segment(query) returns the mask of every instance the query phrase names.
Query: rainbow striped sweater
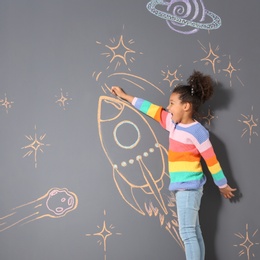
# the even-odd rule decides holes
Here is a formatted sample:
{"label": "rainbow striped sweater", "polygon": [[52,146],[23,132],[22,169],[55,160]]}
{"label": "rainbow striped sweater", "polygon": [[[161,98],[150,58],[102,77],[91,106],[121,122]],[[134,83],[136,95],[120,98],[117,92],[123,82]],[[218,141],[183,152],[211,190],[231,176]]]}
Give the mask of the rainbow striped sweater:
{"label": "rainbow striped sweater", "polygon": [[172,116],[160,106],[155,105],[148,101],[135,97],[132,103],[135,108],[159,122],[163,128],[169,132],[168,166],[170,181],[169,189],[170,191],[185,189],[199,189],[206,183],[206,177],[203,172],[201,162],[201,157],[203,158],[213,178],[215,184],[220,188],[225,187],[227,183],[226,177],[225,176],[218,161],[209,138],[209,132],[200,123],[196,121],[190,124],[184,124],[180,123],[176,124],[172,121]]}

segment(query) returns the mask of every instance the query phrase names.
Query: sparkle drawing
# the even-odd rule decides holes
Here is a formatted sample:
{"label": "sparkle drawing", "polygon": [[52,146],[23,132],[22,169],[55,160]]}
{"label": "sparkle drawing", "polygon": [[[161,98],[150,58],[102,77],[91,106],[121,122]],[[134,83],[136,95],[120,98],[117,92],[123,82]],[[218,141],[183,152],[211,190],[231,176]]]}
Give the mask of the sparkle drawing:
{"label": "sparkle drawing", "polygon": [[78,204],[78,199],[76,194],[70,191],[66,188],[52,188],[44,195],[37,199],[19,206],[12,209],[10,213],[0,218],[0,232],[10,229],[17,225],[24,225],[36,220],[38,220],[46,217],[53,218],[59,218],[63,217],[69,213],[77,208]]}
{"label": "sparkle drawing", "polygon": [[12,101],[9,101],[5,93],[5,98],[4,99],[0,99],[0,104],[5,110],[7,114],[8,112],[8,110],[13,106],[11,105],[15,102]]}
{"label": "sparkle drawing", "polygon": [[24,154],[23,158],[32,155],[30,154],[34,154],[34,160],[35,168],[37,168],[37,159],[38,151],[42,152],[43,154],[43,146],[50,146],[50,144],[47,144],[43,143],[43,141],[46,136],[46,134],[41,135],[38,139],[36,131],[37,130],[35,125],[35,132],[34,137],[30,135],[28,137],[26,134],[26,138],[31,142],[30,144],[23,147],[20,149],[29,149],[29,151]]}
{"label": "sparkle drawing", "polygon": [[[227,74],[225,76],[229,78],[229,84],[231,88],[232,86],[232,80],[235,76],[239,82],[242,86],[244,86],[243,82],[241,80],[238,75],[239,70],[241,69],[237,65],[241,62],[241,58],[236,62],[236,66],[232,61],[231,63],[231,55],[221,54],[219,54],[220,49],[219,45],[213,49],[211,43],[209,43],[209,47],[208,48],[203,45],[200,41],[198,41],[201,47],[201,48],[206,55],[206,56],[200,59],[200,61],[205,63],[206,67],[210,65],[214,74],[219,73],[223,73]],[[224,64],[227,59],[228,56],[228,63],[225,67],[221,64]],[[199,61],[197,60],[192,63],[196,63]]]}
{"label": "sparkle drawing", "polygon": [[[230,87],[232,87],[232,80],[233,72],[235,75],[235,73],[238,74],[236,72],[240,71],[240,69],[236,67],[235,68],[233,64],[232,64],[230,55],[229,54],[229,59],[228,66],[225,68],[221,70],[228,73],[227,74],[226,76],[228,76],[230,81]],[[237,79],[241,84],[243,87],[244,85],[243,83],[237,75],[236,76]],[[238,64],[241,60],[241,59],[236,63]]]}
{"label": "sparkle drawing", "polygon": [[[120,195],[126,203],[141,215],[145,215],[158,217],[161,225],[168,231],[182,249],[183,245],[178,233],[178,225],[176,212],[174,210],[175,205],[172,199],[164,198],[163,192],[165,188],[165,182],[169,182],[169,177],[166,171],[166,166],[165,162],[167,155],[167,151],[159,142],[153,130],[143,115],[137,111],[129,104],[116,98],[100,96],[98,107],[98,113],[97,118],[100,141],[105,154],[111,165],[112,174],[115,184]],[[127,141],[122,137],[125,132],[128,136]],[[157,161],[156,167],[152,162]],[[111,146],[111,140],[115,141]]]}
{"label": "sparkle drawing", "polygon": [[249,234],[248,225],[247,223],[246,226],[246,231],[244,235],[241,233],[235,233],[235,236],[239,238],[242,242],[234,245],[234,246],[239,248],[239,254],[238,252],[239,257],[244,256],[245,256],[247,260],[250,260],[252,256],[254,258],[256,257],[254,253],[251,251],[253,251],[253,247],[258,246],[259,246],[259,242],[255,242],[254,240],[257,233],[258,233],[258,229],[255,230],[252,235]]}
{"label": "sparkle drawing", "polygon": [[[108,52],[105,52],[100,55],[104,55],[111,60],[109,61],[110,65],[111,63],[115,64],[114,70],[116,70],[123,64],[127,67],[130,72],[130,69],[128,65],[129,62],[133,63],[135,60],[134,56],[138,53],[137,52],[129,47],[133,44],[134,44],[134,40],[132,39],[126,42],[124,38],[122,34],[119,39],[119,40],[114,39],[116,38],[110,39],[110,45],[106,44],[105,46],[108,50]],[[102,45],[102,43],[97,41],[96,43]],[[109,66],[106,68],[108,69],[111,67]],[[140,51],[138,54],[142,54]]]}
{"label": "sparkle drawing", "polygon": [[[173,83],[182,81],[182,77],[181,73],[178,72],[178,69],[175,69],[177,70],[171,72],[168,68],[167,66],[167,72],[162,70],[162,72],[161,70],[163,77],[164,75],[163,81],[165,81],[169,82],[169,87],[171,88],[173,85]],[[179,68],[182,67],[180,64]]]}
{"label": "sparkle drawing", "polygon": [[[220,60],[220,56],[217,54],[216,54],[219,50],[219,46],[216,47],[214,51],[213,50],[211,46],[211,43],[209,43],[209,48],[208,50],[205,46],[204,47],[200,41],[198,41],[200,45],[202,50],[206,53],[206,56],[199,60],[205,62],[205,65],[211,65],[214,75],[216,72],[216,65],[217,61],[219,64]],[[194,63],[198,62],[199,61],[194,61]]]}
{"label": "sparkle drawing", "polygon": [[56,96],[58,98],[55,103],[58,103],[60,107],[62,107],[65,111],[66,109],[66,105],[68,105],[70,100],[72,100],[72,98],[69,98],[68,92],[67,91],[64,95],[63,92],[63,91],[64,90],[60,89],[60,97]]}
{"label": "sparkle drawing", "polygon": [[[103,243],[104,259],[105,260],[108,258],[106,257],[107,251],[107,241],[108,237],[112,236],[113,235],[122,235],[121,233],[115,232],[113,234],[113,229],[115,228],[113,224],[111,224],[108,226],[106,221],[104,219],[102,226],[97,226],[100,231],[93,234],[86,234],[86,236],[91,237],[89,236],[94,236],[101,237],[100,241],[99,239],[98,241],[99,245],[102,245]],[[104,216],[106,216],[106,211],[104,211]]]}
{"label": "sparkle drawing", "polygon": [[[119,82],[125,83],[129,83],[132,87],[140,89],[146,91],[149,89],[156,89],[160,94],[165,95],[164,91],[148,80],[138,75],[130,73],[131,70],[129,65],[132,64],[135,60],[133,56],[139,54],[144,54],[142,52],[138,52],[132,48],[130,48],[130,45],[134,44],[134,40],[132,39],[125,43],[123,34],[117,42],[115,38],[110,39],[110,44],[103,44],[97,41],[96,43],[103,46],[109,50],[109,52],[104,52],[100,54],[105,55],[109,60],[109,64],[106,68],[104,74],[104,71],[94,71],[92,76],[99,84],[105,94],[110,94],[109,82],[115,80],[115,79]],[[124,71],[117,72],[122,66],[123,63],[124,67],[129,72],[122,72]],[[110,70],[112,66],[114,68],[112,73]]]}
{"label": "sparkle drawing", "polygon": [[244,128],[242,133],[241,138],[245,135],[248,134],[249,138],[249,142],[251,145],[252,140],[252,136],[254,135],[258,136],[258,134],[255,130],[254,132],[254,128],[258,126],[258,118],[255,119],[253,113],[253,105],[252,108],[252,113],[251,115],[247,115],[241,114],[241,115],[243,119],[239,119],[238,121],[244,124],[245,124],[245,128]]}
{"label": "sparkle drawing", "polygon": [[[221,18],[217,15],[210,11],[206,9],[204,5],[202,0],[173,0],[169,1],[157,0],[151,0],[146,6],[149,11],[156,16],[160,18],[165,20],[170,29],[179,33],[184,34],[192,34],[197,32],[201,29],[207,30],[211,30],[218,29],[221,25]],[[208,22],[205,21],[210,19],[210,21]]]}
{"label": "sparkle drawing", "polygon": [[210,106],[207,111],[207,115],[202,116],[202,120],[206,121],[206,123],[210,126],[211,125],[211,121],[215,118],[217,118],[217,116],[214,116],[211,111]]}

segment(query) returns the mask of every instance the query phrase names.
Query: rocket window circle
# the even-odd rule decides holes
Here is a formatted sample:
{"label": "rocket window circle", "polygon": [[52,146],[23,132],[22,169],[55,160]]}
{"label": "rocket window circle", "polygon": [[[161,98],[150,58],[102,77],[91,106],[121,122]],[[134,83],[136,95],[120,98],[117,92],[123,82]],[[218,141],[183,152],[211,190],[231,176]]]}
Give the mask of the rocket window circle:
{"label": "rocket window circle", "polygon": [[[113,132],[114,139],[118,146],[125,149],[131,149],[135,147],[139,142],[141,137],[140,132],[138,128],[133,122],[129,121],[123,121],[119,123],[118,123],[115,128]],[[123,144],[119,140],[118,132],[120,127],[125,126],[125,125],[129,125],[136,131],[137,135],[137,136],[134,141],[130,144],[129,145]],[[130,127],[126,128],[129,129],[129,128]],[[129,130],[132,131],[132,129]]]}

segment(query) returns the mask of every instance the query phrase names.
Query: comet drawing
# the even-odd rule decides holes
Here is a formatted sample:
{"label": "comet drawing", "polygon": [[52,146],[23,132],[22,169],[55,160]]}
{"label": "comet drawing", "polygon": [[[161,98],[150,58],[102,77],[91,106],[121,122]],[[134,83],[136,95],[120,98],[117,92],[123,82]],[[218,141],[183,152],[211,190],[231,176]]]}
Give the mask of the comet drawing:
{"label": "comet drawing", "polygon": [[46,194],[34,200],[21,205],[14,208],[6,215],[0,218],[0,233],[17,225],[24,225],[33,221],[47,217],[52,218],[59,218],[63,217],[69,213],[77,208],[78,204],[78,198],[75,193],[70,191],[66,188],[56,188],[56,187],[49,190]]}

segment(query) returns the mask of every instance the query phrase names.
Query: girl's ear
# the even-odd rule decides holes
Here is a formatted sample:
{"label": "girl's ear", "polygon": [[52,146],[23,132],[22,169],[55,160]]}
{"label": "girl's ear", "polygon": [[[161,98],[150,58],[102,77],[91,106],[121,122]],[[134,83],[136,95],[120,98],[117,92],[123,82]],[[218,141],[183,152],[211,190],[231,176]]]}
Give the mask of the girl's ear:
{"label": "girl's ear", "polygon": [[187,102],[185,103],[184,104],[184,111],[189,111],[191,108],[191,103]]}

